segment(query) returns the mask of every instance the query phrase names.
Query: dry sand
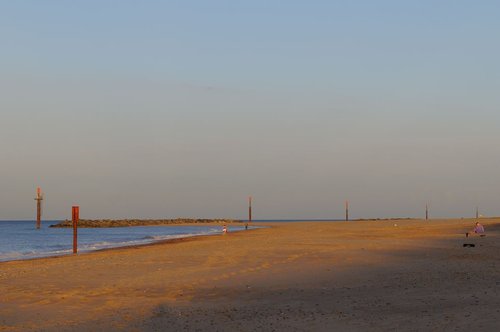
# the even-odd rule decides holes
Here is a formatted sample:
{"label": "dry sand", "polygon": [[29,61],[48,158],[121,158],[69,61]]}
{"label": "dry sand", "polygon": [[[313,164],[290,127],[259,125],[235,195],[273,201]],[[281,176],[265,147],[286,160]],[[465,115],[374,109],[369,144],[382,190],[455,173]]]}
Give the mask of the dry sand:
{"label": "dry sand", "polygon": [[[486,225],[487,237],[465,238],[464,233],[472,228],[474,220],[392,221],[281,223],[268,228],[139,247],[104,251],[72,256],[0,263],[0,331],[93,331],[106,330],[149,331],[446,331],[498,331],[500,326],[500,229],[499,220],[481,220]],[[475,243],[475,248],[463,248],[462,243]]]}

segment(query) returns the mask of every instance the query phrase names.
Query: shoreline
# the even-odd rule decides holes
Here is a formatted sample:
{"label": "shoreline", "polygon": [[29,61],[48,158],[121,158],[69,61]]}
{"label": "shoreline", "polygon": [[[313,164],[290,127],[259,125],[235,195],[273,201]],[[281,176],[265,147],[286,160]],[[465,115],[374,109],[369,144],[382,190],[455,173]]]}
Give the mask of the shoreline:
{"label": "shoreline", "polygon": [[[151,242],[139,244],[135,244],[127,245],[105,248],[83,251],[76,254],[76,256],[83,255],[91,254],[97,252],[101,252],[117,250],[124,249],[136,249],[141,247],[145,247],[158,245],[165,244],[173,244],[188,241],[193,241],[200,237],[208,237],[213,236],[224,235],[222,233],[205,234],[181,236],[176,238],[165,239],[159,240],[154,240]],[[0,266],[5,263],[27,261],[47,259],[55,259],[63,257],[70,257],[75,256],[72,252],[67,254],[53,255],[27,258],[23,259],[16,259],[10,260],[0,261]],[[221,226],[220,224],[178,224],[174,225],[170,224],[171,225],[156,225],[159,226],[164,226],[168,227],[173,226]],[[259,229],[267,226],[260,226],[251,228],[251,225],[248,229],[236,230],[229,230],[229,233],[234,233],[244,231],[249,231]],[[154,224],[149,226],[155,226]],[[134,225],[129,227],[135,227]]]}
{"label": "shoreline", "polygon": [[[310,220],[276,221],[252,221],[252,223],[258,223],[259,226],[245,230],[230,231],[230,233],[245,231],[255,230],[260,228],[271,227],[282,225],[289,223],[326,223],[330,222],[335,223],[342,223],[351,224],[355,222],[360,223],[369,222],[367,223],[386,222],[414,222],[433,223],[430,225],[436,225],[436,223],[453,221],[470,222],[476,221],[476,218],[470,218],[452,219],[448,218],[444,219],[431,219],[427,220],[423,219],[409,218],[396,219],[392,218],[384,219],[355,219],[347,221],[343,220],[323,220],[325,221]],[[194,240],[199,237],[205,237],[223,235],[222,233],[191,235],[183,237],[159,240],[147,243],[126,245],[106,248],[97,249],[79,252],[76,255],[87,255],[92,253],[118,250],[123,249],[133,249],[164,244],[171,244],[190,240]],[[160,227],[191,226],[222,226],[217,222],[209,223],[185,223],[173,224],[151,225],[123,226],[115,226],[118,227],[143,227],[156,226]],[[76,256],[72,253],[66,254],[42,256],[23,259],[17,259],[0,261],[0,266],[5,263],[49,259],[55,259],[63,257],[71,257]],[[490,218],[483,218],[483,220],[498,220],[500,217],[492,217]],[[239,221],[234,223],[229,223],[229,225],[239,224]]]}

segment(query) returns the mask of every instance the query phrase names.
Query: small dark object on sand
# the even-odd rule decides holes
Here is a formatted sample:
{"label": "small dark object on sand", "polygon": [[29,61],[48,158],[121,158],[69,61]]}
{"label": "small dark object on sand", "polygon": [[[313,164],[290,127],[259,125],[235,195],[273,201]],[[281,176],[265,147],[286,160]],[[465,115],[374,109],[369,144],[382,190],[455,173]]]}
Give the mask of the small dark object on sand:
{"label": "small dark object on sand", "polygon": [[475,244],[469,243],[465,243],[464,242],[463,247],[475,247]]}
{"label": "small dark object on sand", "polygon": [[468,237],[469,235],[468,231],[466,234],[465,232],[465,236]]}
{"label": "small dark object on sand", "polygon": [[485,237],[487,235],[485,234],[481,234],[480,237]]}

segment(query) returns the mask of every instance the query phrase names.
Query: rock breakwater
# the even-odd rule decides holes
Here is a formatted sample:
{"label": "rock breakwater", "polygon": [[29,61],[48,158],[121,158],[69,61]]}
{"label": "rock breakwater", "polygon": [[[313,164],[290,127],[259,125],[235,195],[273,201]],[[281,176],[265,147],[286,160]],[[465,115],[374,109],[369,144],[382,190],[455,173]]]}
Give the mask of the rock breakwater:
{"label": "rock breakwater", "polygon": [[[87,219],[82,219],[78,221],[78,228],[99,228],[120,227],[143,226],[175,225],[178,224],[212,224],[210,223],[224,224],[239,223],[239,220],[227,219],[200,219],[179,218],[175,219],[122,219],[118,220],[108,219],[91,220]],[[50,227],[65,228],[73,227],[71,220],[66,220],[56,224],[50,226]]]}

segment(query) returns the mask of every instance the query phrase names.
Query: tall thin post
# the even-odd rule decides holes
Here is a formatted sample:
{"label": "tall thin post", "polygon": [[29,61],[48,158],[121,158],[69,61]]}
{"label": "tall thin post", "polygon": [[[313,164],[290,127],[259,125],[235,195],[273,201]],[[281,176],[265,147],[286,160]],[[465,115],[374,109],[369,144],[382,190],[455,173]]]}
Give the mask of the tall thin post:
{"label": "tall thin post", "polygon": [[253,197],[249,196],[248,201],[249,201],[248,214],[248,219],[250,223],[252,220],[252,198]]}
{"label": "tall thin post", "polygon": [[77,225],[79,218],[79,206],[73,206],[72,208],[72,212],[73,232],[73,253],[76,254],[77,252]]}
{"label": "tall thin post", "polygon": [[429,213],[428,209],[428,205],[426,204],[425,219],[428,220],[429,215],[428,211]]}
{"label": "tall thin post", "polygon": [[346,199],[345,204],[345,220],[348,221],[349,221],[349,203]]}
{"label": "tall thin post", "polygon": [[37,195],[35,199],[37,203],[36,229],[40,229],[41,227],[42,206],[43,195],[41,192],[41,190],[39,186],[37,189]]}

